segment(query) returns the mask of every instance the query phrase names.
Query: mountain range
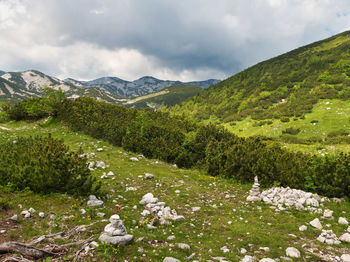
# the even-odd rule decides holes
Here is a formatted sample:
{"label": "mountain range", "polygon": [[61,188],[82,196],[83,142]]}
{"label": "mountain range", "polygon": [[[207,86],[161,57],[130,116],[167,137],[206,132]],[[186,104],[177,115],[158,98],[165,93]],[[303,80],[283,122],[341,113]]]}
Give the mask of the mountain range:
{"label": "mountain range", "polygon": [[0,100],[13,100],[22,99],[25,97],[33,97],[42,95],[42,88],[45,86],[56,88],[60,88],[65,91],[68,97],[73,98],[77,98],[83,96],[90,96],[100,100],[104,100],[108,102],[125,104],[128,99],[153,93],[175,85],[194,85],[204,89],[220,81],[213,78],[205,81],[187,82],[185,83],[180,81],[160,80],[150,76],[143,77],[134,81],[128,81],[115,77],[104,77],[89,81],[81,81],[70,78],[63,80],[45,74],[36,70],[30,70],[22,72],[0,72]]}

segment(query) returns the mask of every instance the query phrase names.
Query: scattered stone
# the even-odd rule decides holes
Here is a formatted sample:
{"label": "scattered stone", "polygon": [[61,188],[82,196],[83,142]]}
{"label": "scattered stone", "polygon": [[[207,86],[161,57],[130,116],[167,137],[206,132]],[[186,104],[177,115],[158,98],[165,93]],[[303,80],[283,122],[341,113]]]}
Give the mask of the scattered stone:
{"label": "scattered stone", "polygon": [[220,249],[223,253],[227,253],[231,251],[225,246],[221,247]]}
{"label": "scattered stone", "polygon": [[188,244],[182,243],[178,243],[177,246],[181,249],[186,250],[190,250],[190,246]]}
{"label": "scattered stone", "polygon": [[323,228],[322,224],[321,224],[319,219],[317,218],[316,218],[310,222],[310,225],[313,226],[313,227],[321,230]]}
{"label": "scattered stone", "polygon": [[347,233],[348,231],[350,234],[350,225],[347,229]]}
{"label": "scattered stone", "polygon": [[181,261],[175,258],[171,257],[165,257],[163,261],[164,262],[181,262]]}
{"label": "scattered stone", "polygon": [[136,162],[140,160],[136,157],[131,157],[130,160],[134,162]]}
{"label": "scattered stone", "polygon": [[244,255],[246,256],[239,262],[253,262],[253,257],[248,255]]}
{"label": "scattered stone", "polygon": [[44,212],[39,212],[38,216],[41,218],[44,218],[45,216]]}
{"label": "scattered stone", "polygon": [[339,217],[338,222],[339,224],[348,225],[349,223],[346,218],[342,217]]}
{"label": "scattered stone", "polygon": [[293,261],[291,258],[287,257],[285,257],[281,256],[280,259],[284,261]]}
{"label": "scattered stone", "polygon": [[97,150],[98,152],[102,152],[103,150],[103,148],[98,148]]}
{"label": "scattered stone", "polygon": [[202,208],[200,207],[192,207],[192,211],[195,212],[200,210]]}
{"label": "scattered stone", "polygon": [[174,240],[176,238],[174,237],[176,236],[172,235],[168,237],[167,240],[170,241]]}
{"label": "scattered stone", "polygon": [[260,260],[258,261],[260,262],[275,262],[275,260],[270,258],[264,258]]}
{"label": "scattered stone", "polygon": [[133,187],[127,187],[126,190],[126,192],[131,191],[137,191],[137,188]]}
{"label": "scattered stone", "polygon": [[104,203],[102,200],[98,200],[96,196],[95,195],[91,195],[90,194],[89,199],[87,203],[87,206],[92,207],[102,207]]}
{"label": "scattered stone", "polygon": [[342,241],[350,243],[350,233],[345,233],[339,237],[339,240]]}
{"label": "scattered stone", "polygon": [[286,254],[288,257],[299,258],[300,258],[300,251],[297,249],[293,247],[288,247],[286,250]]}
{"label": "scattered stone", "polygon": [[97,216],[103,218],[105,215],[105,213],[99,212],[96,214]]}
{"label": "scattered stone", "polygon": [[186,257],[186,260],[189,261],[195,258],[196,254],[197,253],[192,253],[190,256]]}
{"label": "scattered stone", "polygon": [[81,210],[80,208],[80,211],[82,215],[86,214],[86,210],[82,208]]}
{"label": "scattered stone", "polygon": [[10,219],[10,220],[17,221],[18,221],[18,215],[17,214],[13,215]]}
{"label": "scattered stone", "polygon": [[249,191],[249,195],[246,200],[249,201],[253,201],[251,202],[257,201],[261,201],[260,192],[260,184],[258,182],[258,178],[259,177],[255,176],[254,181],[254,183],[251,190]]}
{"label": "scattered stone", "polygon": [[324,209],[323,218],[328,219],[333,219],[333,211],[328,209],[326,209],[325,211]]}
{"label": "scattered stone", "polygon": [[29,211],[25,210],[21,212],[21,215],[26,219],[27,219],[31,217],[31,213]]}
{"label": "scattered stone", "polygon": [[33,208],[29,208],[29,210],[28,211],[32,214],[36,212],[37,211]]}
{"label": "scattered stone", "polygon": [[319,241],[323,243],[329,244],[331,245],[336,244],[336,245],[341,243],[332,230],[322,230],[322,232],[317,239]]}
{"label": "scattered stone", "polygon": [[307,226],[305,225],[303,225],[299,227],[299,231],[306,231],[307,230]]}
{"label": "scattered stone", "polygon": [[153,179],[154,177],[154,175],[150,173],[145,173],[145,178],[148,179]]}
{"label": "scattered stone", "polygon": [[266,203],[275,206],[279,206],[279,211],[283,211],[289,208],[294,207],[298,210],[305,210],[305,209],[314,211],[315,207],[319,207],[319,202],[322,198],[316,194],[314,194],[300,190],[295,189],[279,187],[274,187],[264,191],[260,194],[260,198]]}
{"label": "scattered stone", "polygon": [[106,168],[106,164],[102,161],[96,161],[96,166],[95,164],[96,168],[100,168],[105,169]]}
{"label": "scattered stone", "polygon": [[103,243],[108,243],[114,245],[125,245],[131,243],[133,239],[133,235],[131,235],[127,234],[127,231],[122,221],[119,216],[120,215],[112,215],[109,220],[110,224],[106,225],[104,229],[104,232],[100,235],[99,240]]}
{"label": "scattered stone", "polygon": [[350,262],[350,254],[343,254],[341,257],[341,261],[344,262]]}
{"label": "scattered stone", "polygon": [[114,176],[114,173],[111,171],[110,170],[107,174],[107,176]]}
{"label": "scattered stone", "polygon": [[4,230],[0,230],[0,234],[2,234],[6,233],[6,232],[5,228]]}
{"label": "scattered stone", "polygon": [[258,249],[266,252],[269,252],[270,251],[269,247],[261,247]]}
{"label": "scattered stone", "polygon": [[241,248],[240,251],[241,254],[246,254],[247,252],[248,251],[244,248]]}

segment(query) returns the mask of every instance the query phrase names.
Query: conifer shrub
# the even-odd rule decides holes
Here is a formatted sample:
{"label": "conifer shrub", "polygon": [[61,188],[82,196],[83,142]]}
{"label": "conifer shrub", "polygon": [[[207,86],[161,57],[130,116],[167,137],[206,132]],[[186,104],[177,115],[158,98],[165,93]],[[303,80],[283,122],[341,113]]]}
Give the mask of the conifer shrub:
{"label": "conifer shrub", "polygon": [[92,177],[90,171],[87,166],[86,158],[81,156],[81,152],[75,152],[69,151],[69,147],[65,146],[62,140],[54,139],[50,135],[47,137],[33,137],[25,138],[21,137],[14,141],[10,141],[5,143],[0,146],[0,185],[10,185],[16,189],[21,190],[28,188],[34,192],[44,193],[57,192],[74,194],[79,195],[86,195],[91,193],[95,193],[99,190],[100,185],[95,183],[96,179]]}

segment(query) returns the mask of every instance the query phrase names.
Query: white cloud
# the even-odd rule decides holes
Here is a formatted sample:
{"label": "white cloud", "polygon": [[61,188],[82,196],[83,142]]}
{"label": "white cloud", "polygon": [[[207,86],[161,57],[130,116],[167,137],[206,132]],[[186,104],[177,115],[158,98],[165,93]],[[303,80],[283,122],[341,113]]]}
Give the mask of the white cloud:
{"label": "white cloud", "polygon": [[131,80],[146,75],[167,79],[194,80],[226,77],[257,62],[277,55],[308,43],[322,39],[350,28],[350,2],[346,0],[331,1],[327,0],[222,0],[218,1],[204,0],[173,1],[157,0],[142,1],[132,0],[74,0],[58,0],[54,1],[40,0],[31,1],[25,0],[0,0],[0,70],[14,70],[37,69],[47,73],[63,77],[74,77],[80,79],[90,79],[106,75],[112,75]]}

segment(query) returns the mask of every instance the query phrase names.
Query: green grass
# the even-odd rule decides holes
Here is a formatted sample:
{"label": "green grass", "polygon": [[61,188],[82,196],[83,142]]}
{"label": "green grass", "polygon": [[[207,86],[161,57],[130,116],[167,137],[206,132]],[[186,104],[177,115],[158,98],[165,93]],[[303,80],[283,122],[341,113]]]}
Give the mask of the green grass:
{"label": "green grass", "polygon": [[[269,206],[262,203],[256,204],[247,203],[245,200],[251,185],[242,185],[230,180],[205,176],[200,171],[180,169],[160,161],[149,159],[142,159],[138,162],[130,162],[130,157],[137,155],[126,152],[121,148],[112,146],[104,141],[95,140],[83,134],[70,131],[58,122],[42,128],[38,123],[11,122],[0,125],[10,128],[10,131],[0,130],[0,141],[15,140],[18,136],[43,135],[51,133],[53,137],[62,138],[73,151],[81,147],[87,153],[95,152],[96,156],[93,160],[103,160],[110,167],[105,170],[97,170],[92,173],[99,178],[104,172],[113,171],[116,178],[103,179],[103,189],[110,194],[111,198],[105,198],[105,206],[98,210],[86,208],[87,198],[76,198],[61,194],[39,195],[28,191],[20,192],[12,192],[2,187],[1,198],[6,198],[10,209],[0,212],[0,228],[6,225],[7,219],[14,214],[31,207],[46,214],[50,211],[56,212],[56,217],[53,221],[46,217],[40,220],[36,215],[30,220],[20,220],[17,228],[7,228],[5,239],[27,242],[41,235],[70,229],[77,225],[96,223],[86,231],[81,233],[81,238],[85,239],[91,236],[97,239],[107,222],[103,222],[96,216],[96,212],[105,212],[107,218],[114,213],[116,204],[122,206],[121,216],[129,233],[133,234],[136,240],[141,237],[145,239],[125,247],[112,248],[111,246],[102,246],[94,252],[94,261],[162,261],[165,256],[172,256],[184,261],[187,256],[195,251],[197,260],[205,261],[217,256],[223,256],[232,261],[238,261],[244,256],[239,253],[240,247],[248,250],[248,255],[253,255],[259,258],[285,256],[285,249],[289,246],[293,246],[301,250],[303,258],[299,261],[316,261],[315,257],[303,251],[302,245],[306,243],[326,252],[332,252],[337,255],[341,255],[343,251],[350,248],[350,244],[342,244],[329,251],[324,246],[316,241],[319,231],[310,228],[305,232],[299,232],[298,227],[307,223],[320,215],[294,211],[275,213]],[[185,216],[186,220],[168,225],[158,225],[156,229],[149,229],[139,221],[143,207],[138,204],[144,194],[151,192],[158,198],[180,214]],[[347,228],[336,224],[338,216],[344,216],[350,219],[350,202],[334,203],[325,203],[326,208],[334,210],[335,220],[327,221],[338,237]],[[191,251],[184,251],[176,247],[176,243],[185,243],[191,246]],[[142,177],[146,172],[156,175],[154,180],[146,180]],[[226,245],[231,251],[225,254],[219,249]],[[80,213],[81,207],[89,211],[83,217]],[[270,247],[270,252],[261,251],[258,247]],[[175,235],[175,241],[166,241],[169,235]],[[136,191],[126,191],[126,187],[137,187]],[[191,210],[195,205],[202,208],[196,212]],[[74,254],[72,249],[66,258],[71,258]],[[55,244],[60,244],[63,240],[57,239]],[[97,148],[103,148],[103,152],[97,152]],[[236,197],[225,198],[227,194]],[[295,234],[296,238],[287,235]],[[111,193],[112,188],[116,193]],[[141,248],[143,252],[137,252]],[[137,209],[132,208],[136,205]]]}

